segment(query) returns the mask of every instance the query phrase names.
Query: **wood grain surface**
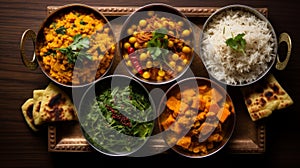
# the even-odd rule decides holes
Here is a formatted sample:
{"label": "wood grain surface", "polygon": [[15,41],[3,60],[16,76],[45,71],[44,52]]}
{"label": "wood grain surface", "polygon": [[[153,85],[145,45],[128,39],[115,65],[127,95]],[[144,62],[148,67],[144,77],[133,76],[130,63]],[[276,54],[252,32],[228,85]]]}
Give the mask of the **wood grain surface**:
{"label": "wood grain surface", "polygon": [[[86,1],[72,0],[60,0],[46,1],[30,0],[26,1],[16,0],[2,0],[0,3],[0,78],[1,82],[0,91],[0,162],[0,167],[40,167],[87,166],[91,164],[101,165],[99,166],[121,164],[123,166],[158,166],[165,163],[169,163],[169,165],[184,164],[187,166],[194,164],[200,166],[222,165],[226,167],[234,164],[239,160],[250,166],[251,165],[255,166],[259,162],[263,165],[282,167],[295,167],[300,165],[300,146],[299,142],[300,118],[300,89],[298,81],[300,80],[300,57],[296,55],[300,52],[300,24],[297,18],[300,16],[300,11],[293,1],[289,0],[284,1],[280,0],[272,1],[263,0],[245,1],[236,1],[232,0],[224,1],[219,0],[213,1],[201,1],[197,0],[185,1],[171,1],[165,0],[156,2],[161,2],[176,6],[193,6],[197,7],[210,6],[215,6],[220,7],[231,4],[243,4],[255,7],[268,7],[268,17],[278,36],[281,32],[286,32],[291,36],[293,48],[290,61],[286,69],[282,71],[274,71],[274,75],[283,87],[290,95],[293,99],[295,103],[291,107],[275,112],[265,120],[267,129],[266,152],[260,155],[234,154],[230,154],[223,152],[208,158],[202,159],[194,159],[184,158],[176,154],[164,155],[157,155],[143,158],[123,157],[110,157],[97,153],[58,153],[48,152],[47,130],[36,133],[30,131],[21,113],[21,106],[25,100],[32,96],[32,90],[36,89],[45,88],[49,81],[45,76],[40,69],[33,71],[28,70],[23,64],[21,60],[19,46],[22,33],[27,29],[31,29],[37,32],[42,22],[47,16],[47,6],[58,6],[71,3],[82,3],[93,6],[141,6],[153,2],[149,0],[137,1],[129,0],[125,1],[117,0]],[[30,56],[30,49],[28,53]]]}

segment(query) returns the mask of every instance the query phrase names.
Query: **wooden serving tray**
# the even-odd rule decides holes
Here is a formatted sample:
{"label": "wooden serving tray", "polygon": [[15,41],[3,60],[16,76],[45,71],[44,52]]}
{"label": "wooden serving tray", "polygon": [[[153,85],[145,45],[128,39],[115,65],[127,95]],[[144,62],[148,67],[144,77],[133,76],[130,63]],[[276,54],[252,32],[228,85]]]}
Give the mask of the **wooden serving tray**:
{"label": "wooden serving tray", "polygon": [[[242,96],[239,88],[227,87],[227,89],[235,105],[237,116],[236,127],[230,140],[223,150],[229,153],[250,153],[261,154],[265,152],[266,140],[266,131],[265,122],[261,121],[257,122],[253,122],[250,117],[244,103],[240,98]],[[78,122],[67,122],[63,123],[51,123],[48,127],[48,152],[93,152],[94,150],[87,142],[83,136]],[[185,14],[192,23],[201,29],[206,19],[219,8],[217,7],[175,7],[180,11]],[[101,12],[110,20],[114,19],[117,17],[128,15],[136,10],[139,7],[111,7],[113,6],[101,7],[95,6],[95,8]],[[191,69],[195,76],[201,76],[208,77],[207,72],[203,65],[199,56],[196,56],[191,65]],[[167,147],[163,139],[150,139],[150,140],[147,144],[147,150],[160,151]],[[121,58],[118,55],[109,73],[113,74],[117,73],[129,75],[119,63]],[[122,22],[117,24],[111,24],[114,29],[117,38],[122,26]],[[267,17],[268,10],[267,8],[257,8],[258,11]],[[48,14],[60,7],[58,6],[48,6],[47,9]],[[200,32],[196,32],[196,39],[200,38]],[[173,151],[168,150],[162,153],[168,154]],[[167,84],[163,90],[169,87]],[[148,88],[152,86],[145,86]]]}

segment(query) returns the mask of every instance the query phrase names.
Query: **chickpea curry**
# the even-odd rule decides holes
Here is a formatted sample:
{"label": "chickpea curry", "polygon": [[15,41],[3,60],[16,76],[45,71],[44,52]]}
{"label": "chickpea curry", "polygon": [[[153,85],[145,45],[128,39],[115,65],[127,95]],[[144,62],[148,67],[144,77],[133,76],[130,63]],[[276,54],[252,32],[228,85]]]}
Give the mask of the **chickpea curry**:
{"label": "chickpea curry", "polygon": [[224,95],[216,89],[205,84],[197,87],[199,88],[188,88],[169,97],[166,102],[166,109],[164,112],[165,116],[160,121],[161,129],[165,131],[166,135],[166,142],[171,146],[173,146],[188,153],[195,154],[206,155],[221,144],[224,138],[225,132],[224,128],[229,116],[234,112],[234,108],[232,102]]}
{"label": "chickpea curry", "polygon": [[38,59],[46,73],[52,78],[61,84],[70,85],[80,85],[89,83],[102,76],[108,69],[113,59],[115,51],[115,40],[112,31],[104,19],[98,18],[92,13],[86,14],[75,11],[71,11],[53,20],[53,23],[43,29],[44,39],[43,45],[39,48]]}
{"label": "chickpea curry", "polygon": [[126,65],[128,67],[132,74],[143,80],[156,83],[166,81],[173,79],[183,72],[192,60],[193,50],[192,46],[193,38],[192,28],[184,18],[176,19],[163,15],[156,11],[147,11],[147,15],[126,27],[127,36],[123,39],[120,46],[122,55]]}

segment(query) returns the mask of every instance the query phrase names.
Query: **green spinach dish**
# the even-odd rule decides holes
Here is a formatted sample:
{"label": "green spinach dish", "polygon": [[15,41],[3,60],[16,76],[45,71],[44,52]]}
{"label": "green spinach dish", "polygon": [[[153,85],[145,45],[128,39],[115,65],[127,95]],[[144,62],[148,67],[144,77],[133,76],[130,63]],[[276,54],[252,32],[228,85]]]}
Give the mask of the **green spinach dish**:
{"label": "green spinach dish", "polygon": [[102,152],[113,155],[116,154],[128,154],[133,152],[143,145],[151,134],[154,127],[154,112],[149,99],[147,95],[133,91],[132,86],[130,85],[123,88],[116,87],[112,89],[103,90],[92,103],[82,124],[84,135],[87,139],[94,147]]}

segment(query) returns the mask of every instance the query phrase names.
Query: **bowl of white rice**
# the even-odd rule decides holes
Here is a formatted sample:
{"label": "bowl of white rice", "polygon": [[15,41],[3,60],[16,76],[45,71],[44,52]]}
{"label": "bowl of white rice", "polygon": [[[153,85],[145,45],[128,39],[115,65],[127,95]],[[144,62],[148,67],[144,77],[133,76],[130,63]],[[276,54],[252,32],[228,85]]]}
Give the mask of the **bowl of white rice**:
{"label": "bowl of white rice", "polygon": [[234,86],[244,86],[256,82],[268,73],[275,61],[277,54],[277,38],[273,28],[267,18],[254,8],[248,6],[236,4],[238,5],[230,5],[219,9],[210,16],[203,25],[203,31],[200,37],[200,57],[211,78],[213,78],[224,84]]}

